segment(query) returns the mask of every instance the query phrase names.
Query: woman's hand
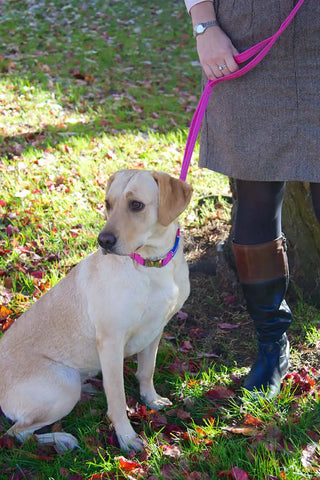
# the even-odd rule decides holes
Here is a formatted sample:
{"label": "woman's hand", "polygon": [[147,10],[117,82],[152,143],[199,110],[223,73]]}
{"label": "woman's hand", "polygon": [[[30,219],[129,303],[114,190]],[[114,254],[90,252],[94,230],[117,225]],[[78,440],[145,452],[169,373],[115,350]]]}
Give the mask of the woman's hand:
{"label": "woman's hand", "polygon": [[[197,48],[200,62],[203,68],[205,73],[210,80],[216,79],[234,72],[239,69],[234,57],[238,52],[229,38],[220,27],[216,25],[207,28],[204,33],[198,35],[196,39],[197,41]],[[212,0],[200,0],[190,9],[190,13],[194,27],[199,23],[205,23],[216,20],[216,16]]]}
{"label": "woman's hand", "polygon": [[234,56],[238,54],[238,52],[227,35],[223,31],[219,26],[208,27],[204,33],[197,36],[197,49],[200,62],[208,79],[213,80],[237,71],[239,68],[234,58]]}

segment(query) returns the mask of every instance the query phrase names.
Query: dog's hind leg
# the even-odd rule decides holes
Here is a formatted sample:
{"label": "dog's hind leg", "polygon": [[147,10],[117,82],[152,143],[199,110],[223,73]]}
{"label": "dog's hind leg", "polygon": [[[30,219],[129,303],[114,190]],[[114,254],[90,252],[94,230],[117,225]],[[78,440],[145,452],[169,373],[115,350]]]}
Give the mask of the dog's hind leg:
{"label": "dog's hind leg", "polygon": [[[79,372],[71,368],[56,364],[51,364],[46,370],[46,375],[37,376],[37,373],[23,382],[18,383],[9,391],[5,402],[2,402],[2,409],[6,416],[15,422],[13,426],[8,430],[8,434],[16,437],[22,442],[35,432],[45,426],[50,425],[68,414],[73,408],[79,399],[81,391],[81,384]],[[70,434],[63,432],[56,432],[56,433],[34,434],[40,443],[54,443],[59,451],[69,450],[78,446],[77,439]]]}
{"label": "dog's hind leg", "polygon": [[167,398],[159,396],[154,388],[153,377],[155,368],[156,358],[159,342],[162,334],[160,334],[154,341],[138,354],[138,369],[136,373],[136,376],[139,382],[140,388],[140,395],[142,399],[147,405],[153,409],[158,410],[162,409],[163,407],[172,405],[171,401]]}

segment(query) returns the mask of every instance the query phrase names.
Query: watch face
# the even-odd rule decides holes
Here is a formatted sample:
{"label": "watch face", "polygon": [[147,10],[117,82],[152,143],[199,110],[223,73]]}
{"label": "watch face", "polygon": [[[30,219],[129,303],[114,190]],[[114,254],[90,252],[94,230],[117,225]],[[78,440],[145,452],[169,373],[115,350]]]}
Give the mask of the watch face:
{"label": "watch face", "polygon": [[196,33],[199,34],[203,33],[205,30],[204,26],[202,24],[198,24],[196,27]]}

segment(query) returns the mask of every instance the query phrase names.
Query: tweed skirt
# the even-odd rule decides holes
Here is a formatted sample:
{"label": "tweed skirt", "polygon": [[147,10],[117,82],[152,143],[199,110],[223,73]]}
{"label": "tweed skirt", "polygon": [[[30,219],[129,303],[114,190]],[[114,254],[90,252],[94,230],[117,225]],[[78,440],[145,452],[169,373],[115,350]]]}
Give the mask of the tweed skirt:
{"label": "tweed skirt", "polygon": [[[199,165],[232,177],[244,180],[273,181],[297,181],[320,182],[320,0],[305,0],[297,15],[260,64],[241,78],[221,83],[213,89],[201,129]],[[276,32],[298,0],[214,0],[218,20],[222,28],[230,37],[236,48],[241,52]]]}

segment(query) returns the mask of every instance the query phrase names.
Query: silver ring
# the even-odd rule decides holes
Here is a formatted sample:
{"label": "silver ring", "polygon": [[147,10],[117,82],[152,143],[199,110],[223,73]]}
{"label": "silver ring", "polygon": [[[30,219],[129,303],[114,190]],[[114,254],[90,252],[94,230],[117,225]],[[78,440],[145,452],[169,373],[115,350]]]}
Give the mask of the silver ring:
{"label": "silver ring", "polygon": [[225,67],[226,69],[226,65],[224,63],[223,65],[219,65],[218,67],[219,71],[222,71]]}

